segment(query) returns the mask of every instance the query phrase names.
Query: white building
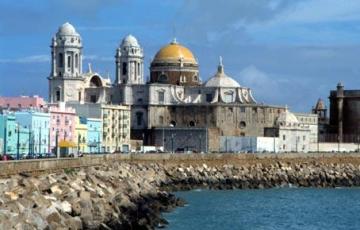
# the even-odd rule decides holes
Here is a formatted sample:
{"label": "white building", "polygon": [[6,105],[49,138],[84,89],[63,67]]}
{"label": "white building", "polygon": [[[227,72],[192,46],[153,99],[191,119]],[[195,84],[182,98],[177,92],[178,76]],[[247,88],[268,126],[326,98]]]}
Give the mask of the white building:
{"label": "white building", "polygon": [[297,117],[286,109],[286,111],[282,112],[279,116],[277,121],[279,142],[279,152],[309,152],[311,132],[309,126],[306,125],[298,121]]}
{"label": "white building", "polygon": [[310,130],[310,143],[317,143],[318,141],[318,121],[319,119],[318,114],[304,113],[294,113],[300,124],[304,127],[308,127]]}

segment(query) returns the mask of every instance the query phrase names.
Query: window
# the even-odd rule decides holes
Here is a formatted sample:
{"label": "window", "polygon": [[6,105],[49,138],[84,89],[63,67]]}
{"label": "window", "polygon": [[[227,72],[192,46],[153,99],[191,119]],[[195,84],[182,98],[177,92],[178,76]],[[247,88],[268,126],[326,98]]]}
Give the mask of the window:
{"label": "window", "polygon": [[137,63],[137,72],[139,76],[140,74],[140,63]]}
{"label": "window", "polygon": [[240,128],[242,128],[242,129],[246,127],[246,122],[245,121],[241,121],[240,124]]}
{"label": "window", "polygon": [[75,54],[75,66],[77,69],[79,65],[79,61],[78,54]]}
{"label": "window", "polygon": [[67,59],[67,67],[70,68],[71,68],[71,56],[69,55]]}
{"label": "window", "polygon": [[240,107],[240,111],[241,113],[245,113],[245,107]]}
{"label": "window", "polygon": [[172,127],[175,127],[176,125],[176,123],[173,119],[170,123],[171,128]]}
{"label": "window", "polygon": [[143,115],[143,113],[139,112],[137,112],[136,115],[137,125],[140,126],[142,125]]}
{"label": "window", "polygon": [[78,95],[78,100],[81,101],[81,92],[79,92]]}
{"label": "window", "polygon": [[125,62],[123,62],[122,69],[122,75],[127,75],[127,63]]}
{"label": "window", "polygon": [[197,75],[194,75],[193,77],[193,81],[198,81],[198,79]]}
{"label": "window", "polygon": [[213,98],[212,94],[206,94],[206,102],[211,102]]}
{"label": "window", "polygon": [[64,66],[64,61],[63,54],[61,53],[59,53],[58,67],[61,68]]}
{"label": "window", "polygon": [[96,95],[91,95],[90,98],[90,102],[92,103],[96,103],[97,102],[97,98]]}
{"label": "window", "polygon": [[286,136],[284,134],[283,136],[283,140],[286,140]]}
{"label": "window", "polygon": [[303,141],[305,141],[306,140],[306,136],[303,136]]}
{"label": "window", "polygon": [[166,75],[165,74],[161,74],[159,78],[159,82],[167,82],[168,79]]}
{"label": "window", "polygon": [[189,124],[190,127],[194,127],[195,126],[195,122],[194,121],[190,121]]}
{"label": "window", "polygon": [[56,93],[56,101],[60,101],[60,90],[57,90]]}
{"label": "window", "polygon": [[159,103],[164,103],[164,92],[158,92],[158,97]]}

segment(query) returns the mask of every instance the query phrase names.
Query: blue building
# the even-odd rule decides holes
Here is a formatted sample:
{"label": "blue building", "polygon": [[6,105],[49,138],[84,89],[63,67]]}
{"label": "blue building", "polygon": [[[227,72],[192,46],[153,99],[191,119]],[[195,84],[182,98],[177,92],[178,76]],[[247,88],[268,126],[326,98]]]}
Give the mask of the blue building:
{"label": "blue building", "polygon": [[16,123],[15,118],[12,114],[0,114],[0,141],[2,145],[1,148],[0,152],[3,156],[3,154],[15,155],[17,151],[17,140],[16,131],[17,127]]}
{"label": "blue building", "polygon": [[88,130],[87,140],[88,142],[88,152],[91,153],[97,153],[101,152],[102,140],[102,119],[90,118],[86,118],[82,117],[79,119],[86,119],[86,122]]}
{"label": "blue building", "polygon": [[28,154],[31,147],[30,141],[30,136],[29,129],[23,127],[17,123],[14,115],[10,113],[6,113],[4,114],[0,114],[0,154],[2,155],[5,153],[12,156],[14,158],[21,157]]}
{"label": "blue building", "polygon": [[18,122],[24,129],[28,129],[30,133],[31,153],[36,154],[40,154],[49,153],[49,143],[50,121],[50,114],[38,111],[30,110],[26,111],[20,111],[15,113],[16,122]]}

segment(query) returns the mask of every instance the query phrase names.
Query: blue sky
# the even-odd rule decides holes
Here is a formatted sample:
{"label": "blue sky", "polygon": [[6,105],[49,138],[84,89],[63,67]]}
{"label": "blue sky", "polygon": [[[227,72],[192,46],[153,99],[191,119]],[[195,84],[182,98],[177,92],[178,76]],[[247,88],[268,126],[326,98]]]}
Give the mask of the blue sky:
{"label": "blue sky", "polygon": [[67,21],[73,24],[82,37],[84,46],[84,67],[90,61],[94,69],[104,75],[108,73],[114,78],[114,57],[115,51],[121,40],[127,34],[134,34],[144,48],[147,71],[151,59],[159,48],[169,42],[175,35],[179,42],[191,49],[199,61],[201,77],[204,81],[215,73],[218,62],[218,56],[223,56],[226,73],[236,79],[241,85],[251,87],[257,101],[270,104],[287,105],[294,111],[309,111],[319,97],[326,101],[330,91],[340,80],[349,89],[360,89],[360,1],[318,0],[185,0],[140,1],[134,0],[1,0],[0,5],[0,96],[31,95],[36,94],[47,97],[48,84],[46,78],[50,72],[50,41],[60,25]]}

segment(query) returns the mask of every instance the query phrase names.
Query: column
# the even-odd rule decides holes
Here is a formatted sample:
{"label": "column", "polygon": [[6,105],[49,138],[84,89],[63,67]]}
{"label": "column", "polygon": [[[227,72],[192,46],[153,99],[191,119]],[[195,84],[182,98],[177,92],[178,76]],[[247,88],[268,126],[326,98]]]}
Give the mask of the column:
{"label": "column", "polygon": [[343,98],[338,98],[338,141],[341,142],[343,141]]}

